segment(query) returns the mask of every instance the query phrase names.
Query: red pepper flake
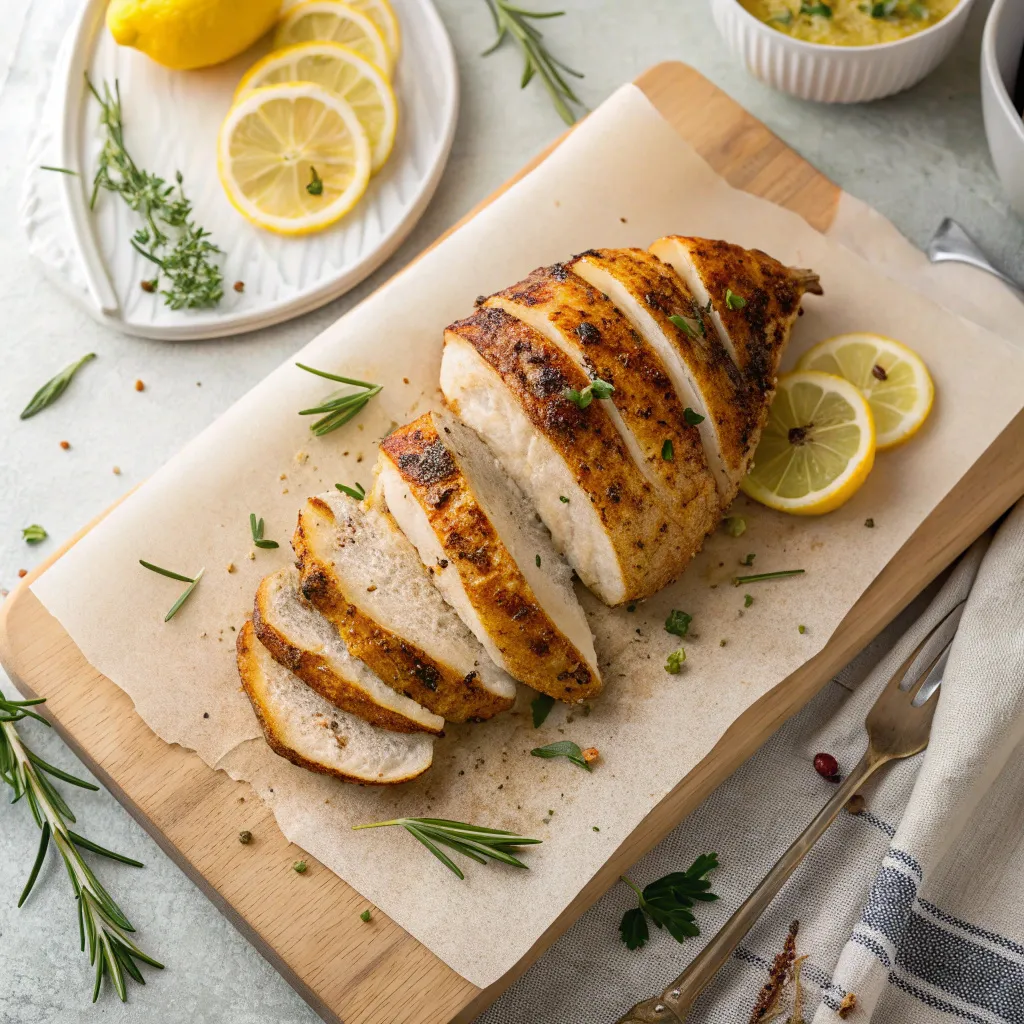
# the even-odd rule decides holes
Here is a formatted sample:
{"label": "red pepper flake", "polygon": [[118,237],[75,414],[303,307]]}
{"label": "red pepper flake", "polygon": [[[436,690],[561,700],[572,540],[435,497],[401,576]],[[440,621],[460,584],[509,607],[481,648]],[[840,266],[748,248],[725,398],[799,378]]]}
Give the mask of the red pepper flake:
{"label": "red pepper flake", "polygon": [[144,382],[140,379],[136,379],[134,386],[137,392],[142,392],[145,388]]}
{"label": "red pepper flake", "polygon": [[69,450],[71,446],[67,440],[61,440],[60,443],[60,447],[64,450]]}
{"label": "red pepper flake", "polygon": [[244,282],[240,280],[234,282],[233,288],[236,292],[240,293],[244,292],[245,286]]}
{"label": "red pepper flake", "polygon": [[18,577],[23,578],[27,575],[28,571],[23,568],[18,570]]}

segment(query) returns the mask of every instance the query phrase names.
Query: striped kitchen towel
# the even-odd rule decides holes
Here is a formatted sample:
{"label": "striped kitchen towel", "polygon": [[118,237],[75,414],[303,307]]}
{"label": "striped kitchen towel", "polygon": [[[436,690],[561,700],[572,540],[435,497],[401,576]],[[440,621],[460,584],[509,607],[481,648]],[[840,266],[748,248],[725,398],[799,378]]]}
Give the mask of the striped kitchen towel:
{"label": "striped kitchen towel", "polygon": [[[813,753],[828,750],[850,769],[865,749],[864,717],[887,679],[933,625],[966,596],[967,602],[946,672],[927,752],[884,769],[864,790],[868,809],[856,816],[845,812],[829,829],[698,1003],[689,1019],[694,1024],[747,1024],[772,958],[781,950],[790,921],[798,919],[807,1022],[832,1024],[845,997],[856,999],[846,1020],[876,1024],[929,1024],[957,1020],[991,1024],[1024,1024],[1024,508],[1023,502],[806,707],[629,874],[639,885],[689,865],[698,854],[716,850],[721,864],[712,879],[720,901],[699,906],[696,913],[705,937],[720,927],[830,795],[830,784],[812,770]],[[635,901],[631,890],[619,883],[477,1022],[488,1024],[611,1024],[634,1003],[661,990],[701,948],[700,938],[680,945],[656,928],[647,947],[631,953],[619,940],[618,921]]]}

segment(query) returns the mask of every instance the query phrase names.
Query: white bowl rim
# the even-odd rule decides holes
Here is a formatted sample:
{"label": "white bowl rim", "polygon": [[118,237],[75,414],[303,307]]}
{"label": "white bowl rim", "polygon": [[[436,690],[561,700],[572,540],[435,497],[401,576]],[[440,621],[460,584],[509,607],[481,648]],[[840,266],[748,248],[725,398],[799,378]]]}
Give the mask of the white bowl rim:
{"label": "white bowl rim", "polygon": [[996,24],[1003,9],[1008,5],[1008,0],[996,0],[987,17],[982,43],[982,72],[992,79],[1000,106],[1008,117],[1018,137],[1024,142],[1024,116],[1017,111],[1004,81],[998,69],[995,52]]}
{"label": "white bowl rim", "polygon": [[916,32],[897,40],[860,46],[846,46],[806,41],[779,31],[749,12],[739,0],[730,0],[743,14],[742,15],[761,30],[765,30],[783,38],[788,43],[800,49],[821,53],[842,54],[872,53],[894,50],[907,45],[916,45],[916,41],[932,35],[945,27],[975,0],[959,0],[952,10],[938,22],[919,32]]}

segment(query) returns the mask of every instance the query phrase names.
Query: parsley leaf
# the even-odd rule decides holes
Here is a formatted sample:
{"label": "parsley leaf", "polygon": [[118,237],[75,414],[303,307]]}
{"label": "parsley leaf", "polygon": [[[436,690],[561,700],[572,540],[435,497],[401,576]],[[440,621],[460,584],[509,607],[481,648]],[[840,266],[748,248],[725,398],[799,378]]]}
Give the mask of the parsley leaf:
{"label": "parsley leaf", "polygon": [[688,425],[695,426],[704,421],[705,417],[689,407],[684,408],[684,419]]}
{"label": "parsley leaf", "polygon": [[706,875],[718,866],[717,854],[712,853],[699,856],[686,872],[673,872],[651,883],[641,890],[626,876],[621,877],[637,894],[638,906],[627,911],[620,922],[619,930],[623,941],[630,950],[641,948],[648,940],[649,934],[646,920],[648,916],[658,928],[665,928],[677,942],[699,935],[700,931],[691,909],[696,902],[709,902],[718,899],[717,895],[710,892],[711,884]]}
{"label": "parsley leaf", "polygon": [[661,452],[661,456],[664,461],[673,462],[674,460],[674,446],[671,439],[666,439],[663,444]]}
{"label": "parsley leaf", "polygon": [[530,704],[532,713],[533,727],[537,728],[544,723],[555,703],[555,699],[549,695],[543,694],[538,695]]}
{"label": "parsley leaf", "polygon": [[681,674],[682,666],[686,659],[685,649],[681,647],[667,655],[665,670],[670,674]]}
{"label": "parsley leaf", "polygon": [[613,385],[599,378],[595,378],[582,391],[570,388],[563,389],[562,395],[582,410],[588,407],[594,398],[601,400],[609,399],[614,389]]}
{"label": "parsley leaf", "polygon": [[748,553],[745,557],[739,564],[742,566],[751,567],[753,563],[756,556],[754,553]]}
{"label": "parsley leaf", "polygon": [[681,638],[687,635],[692,620],[692,616],[685,612],[673,608],[665,621],[664,627],[665,631]]}
{"label": "parsley leaf", "polygon": [[[729,310],[738,310],[744,308],[747,304],[747,300],[741,296],[731,291],[728,287],[726,293],[726,304]],[[831,11],[828,16],[831,17]],[[826,5],[818,5],[823,7]]]}
{"label": "parsley leaf", "polygon": [[672,323],[690,337],[697,338],[697,333],[687,318],[677,314],[672,314],[667,317]]}
{"label": "parsley leaf", "polygon": [[574,764],[590,772],[591,768],[582,755],[582,750],[575,742],[564,740],[531,750],[531,755],[543,758],[565,757]]}
{"label": "parsley leaf", "polygon": [[46,539],[48,535],[46,530],[40,524],[32,524],[22,529],[22,533],[24,541],[29,544],[36,544],[41,542]]}
{"label": "parsley leaf", "polygon": [[749,608],[754,602],[753,596],[749,594],[744,594],[744,607]]}

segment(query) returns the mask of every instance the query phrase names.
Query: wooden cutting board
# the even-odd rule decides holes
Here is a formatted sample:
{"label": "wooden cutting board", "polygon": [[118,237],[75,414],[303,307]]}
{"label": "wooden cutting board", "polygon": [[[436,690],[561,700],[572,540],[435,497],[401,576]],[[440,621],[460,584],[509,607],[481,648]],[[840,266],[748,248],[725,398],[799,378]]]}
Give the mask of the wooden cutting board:
{"label": "wooden cutting board", "polygon": [[[33,572],[0,608],[0,661],[27,695],[47,697],[46,711],[65,740],[166,851],[326,1021],[350,1024],[432,1024],[470,1021],[490,1003],[635,862],[722,782],[1024,491],[1024,414],[1018,417],[912,537],[856,605],[822,651],[739,718],[712,752],[643,822],[513,971],[485,991],[473,986],[378,911],[369,925],[358,918],[367,903],[343,881],[317,863],[301,878],[289,869],[297,854],[251,789],[206,766],[196,755],[158,739],[135,712],[127,695],[89,665],[68,635],[27,588],[47,565]],[[834,217],[840,190],[692,68],[668,62],[645,72],[636,82],[662,114],[731,184],[798,212],[815,228],[826,231]],[[144,946],[174,967],[173,950],[159,950],[159,936],[142,936]],[[245,827],[258,841],[242,847],[236,836]],[[523,169],[518,179],[544,159],[546,152]],[[511,180],[482,207],[511,185]]]}

